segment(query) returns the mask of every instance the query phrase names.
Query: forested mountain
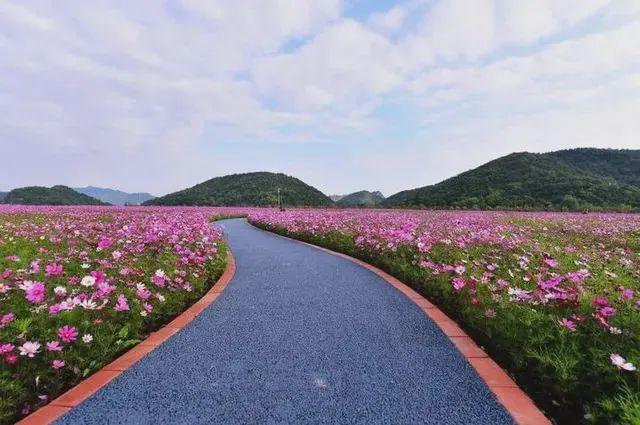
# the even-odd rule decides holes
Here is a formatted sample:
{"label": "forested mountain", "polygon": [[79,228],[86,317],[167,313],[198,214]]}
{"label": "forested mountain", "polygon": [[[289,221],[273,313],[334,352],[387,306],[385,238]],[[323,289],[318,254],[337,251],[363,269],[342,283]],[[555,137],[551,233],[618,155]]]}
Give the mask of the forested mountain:
{"label": "forested mountain", "polygon": [[67,186],[58,185],[50,188],[37,186],[26,187],[14,189],[7,193],[2,202],[8,204],[39,205],[109,205],[99,200],[83,194],[79,193]]}
{"label": "forested mountain", "polygon": [[542,154],[528,153],[516,153],[505,156],[437,184],[416,189],[400,192],[386,199],[382,205],[390,207],[479,208],[510,209],[625,210],[640,208],[640,150],[576,149]]}
{"label": "forested mountain", "polygon": [[207,205],[230,206],[275,206],[278,202],[278,190],[279,188],[282,206],[332,206],[334,202],[321,192],[298,179],[281,173],[259,172],[236,174],[214,178],[187,189],[145,202],[144,205]]}

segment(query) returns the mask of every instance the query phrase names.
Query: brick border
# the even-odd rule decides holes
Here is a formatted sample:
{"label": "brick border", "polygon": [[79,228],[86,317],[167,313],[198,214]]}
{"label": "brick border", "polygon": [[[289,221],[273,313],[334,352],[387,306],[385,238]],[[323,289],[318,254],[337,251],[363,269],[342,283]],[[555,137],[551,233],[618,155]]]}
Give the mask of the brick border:
{"label": "brick border", "polygon": [[389,283],[413,302],[426,313],[457,348],[476,372],[480,376],[499,402],[519,425],[551,425],[552,423],[527,395],[498,364],[489,357],[484,350],[477,345],[453,320],[420,294],[393,276],[370,264],[348,255],[260,228],[247,221],[253,227],[279,237],[306,245],[357,264],[371,271]]}
{"label": "brick border", "polygon": [[98,371],[46,405],[16,423],[16,425],[38,425],[51,424],[103,387],[116,377],[136,363],[183,328],[196,317],[200,314],[219,297],[235,274],[235,261],[232,253],[227,245],[227,264],[224,272],[210,290],[199,300],[168,324],[151,334],[143,341]]}

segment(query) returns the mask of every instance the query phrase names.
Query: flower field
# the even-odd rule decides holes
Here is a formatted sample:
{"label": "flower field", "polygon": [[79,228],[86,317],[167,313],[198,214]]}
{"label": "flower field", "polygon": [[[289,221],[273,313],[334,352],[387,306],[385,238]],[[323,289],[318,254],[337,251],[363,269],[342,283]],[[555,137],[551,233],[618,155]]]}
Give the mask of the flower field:
{"label": "flower field", "polygon": [[533,213],[392,211],[356,210],[253,210],[249,212],[250,222],[260,227],[355,256],[384,269],[419,290],[460,323],[494,358],[515,375],[519,384],[551,415],[561,423],[591,422],[600,423],[640,423],[640,346],[640,219],[639,215]]}
{"label": "flower field", "polygon": [[0,423],[5,423],[34,410],[98,369],[179,313],[204,294],[224,270],[226,249],[220,233],[210,222],[213,214],[212,209],[182,208],[27,207],[5,205],[0,208]]}

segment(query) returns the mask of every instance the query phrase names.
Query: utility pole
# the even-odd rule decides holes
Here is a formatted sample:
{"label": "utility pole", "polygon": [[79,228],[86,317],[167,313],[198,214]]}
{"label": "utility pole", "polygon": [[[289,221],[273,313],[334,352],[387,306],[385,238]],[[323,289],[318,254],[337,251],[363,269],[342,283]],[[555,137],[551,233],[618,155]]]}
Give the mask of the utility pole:
{"label": "utility pole", "polygon": [[277,188],[277,199],[278,209],[281,210],[282,210],[281,203],[281,197],[280,192],[281,192],[280,188]]}

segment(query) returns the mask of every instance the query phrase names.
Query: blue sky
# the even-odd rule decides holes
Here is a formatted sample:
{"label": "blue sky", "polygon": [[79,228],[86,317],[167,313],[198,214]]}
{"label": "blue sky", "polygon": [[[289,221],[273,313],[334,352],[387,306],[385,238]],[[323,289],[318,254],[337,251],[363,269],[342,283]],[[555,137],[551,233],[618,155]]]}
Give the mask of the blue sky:
{"label": "blue sky", "polygon": [[363,189],[380,190],[388,195],[404,189],[431,184],[515,150],[540,152],[582,146],[640,149],[640,0],[440,0],[376,1],[354,0],[192,0],[153,2],[64,0],[54,3],[27,0],[0,2],[0,142],[4,157],[17,158],[0,166],[0,190],[29,185],[91,185],[164,194],[222,174],[261,170],[278,171],[294,175],[328,193],[346,193]]}

